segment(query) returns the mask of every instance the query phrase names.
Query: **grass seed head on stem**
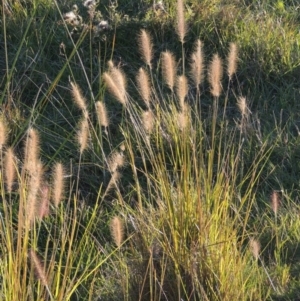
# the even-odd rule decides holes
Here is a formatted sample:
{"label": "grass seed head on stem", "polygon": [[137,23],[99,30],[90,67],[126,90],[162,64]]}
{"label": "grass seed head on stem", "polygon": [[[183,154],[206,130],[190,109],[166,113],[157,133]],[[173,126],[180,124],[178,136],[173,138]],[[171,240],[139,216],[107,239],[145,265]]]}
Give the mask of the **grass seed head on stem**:
{"label": "grass seed head on stem", "polygon": [[223,70],[222,61],[218,55],[216,54],[215,54],[212,61],[210,65],[209,72],[209,80],[211,87],[211,94],[215,97],[219,97],[221,93],[222,89],[221,80],[222,80]]}
{"label": "grass seed head on stem", "polygon": [[152,111],[150,110],[146,111],[145,110],[142,114],[142,123],[145,130],[147,134],[150,134],[152,132],[154,125],[154,115]]}
{"label": "grass seed head on stem", "polygon": [[117,216],[115,216],[111,221],[110,226],[111,234],[115,244],[116,244],[117,247],[120,247],[123,241],[124,233],[124,227],[123,223],[119,217]]}
{"label": "grass seed head on stem", "polygon": [[181,75],[177,77],[177,83],[176,87],[177,97],[178,97],[181,110],[183,110],[184,106],[185,97],[187,96],[188,90],[188,83],[187,79],[185,75]]}
{"label": "grass seed head on stem", "polygon": [[151,70],[152,67],[151,62],[153,58],[153,47],[152,40],[149,33],[146,30],[142,29],[138,38],[138,43],[140,52],[143,59],[146,65],[148,65]]}
{"label": "grass seed head on stem", "polygon": [[237,45],[234,43],[230,43],[230,48],[228,58],[228,67],[227,72],[230,80],[231,78],[232,80],[232,76],[236,73],[237,68],[238,50]]}
{"label": "grass seed head on stem", "polygon": [[147,106],[148,109],[150,106],[150,99],[151,93],[150,82],[149,77],[146,71],[142,68],[139,69],[139,70],[136,78],[138,90],[143,100]]}
{"label": "grass seed head on stem", "polygon": [[83,117],[79,123],[79,129],[77,133],[77,138],[80,148],[80,152],[81,154],[86,150],[88,146],[89,132],[89,126],[87,118]]}
{"label": "grass seed head on stem", "polygon": [[97,101],[95,104],[96,108],[96,112],[99,124],[104,127],[107,128],[109,125],[109,120],[105,104],[101,101]]}
{"label": "grass seed head on stem", "polygon": [[162,56],[161,61],[162,59],[162,75],[165,82],[172,91],[173,92],[174,87],[175,83],[176,73],[176,63],[174,55],[169,51],[164,51],[166,52],[162,52]]}
{"label": "grass seed head on stem", "polygon": [[187,29],[186,31],[186,26],[184,14],[184,7],[183,0],[177,0],[177,30],[176,30],[180,41],[183,45],[184,41],[184,39],[186,35]]}
{"label": "grass seed head on stem", "polygon": [[80,89],[77,84],[71,82],[71,90],[74,101],[78,108],[84,112],[88,111],[87,110],[86,100],[83,96]]}
{"label": "grass seed head on stem", "polygon": [[62,164],[58,162],[58,163],[55,164],[54,167],[52,175],[52,200],[54,204],[55,207],[58,207],[63,197],[65,185],[64,176],[65,173],[64,168]]}
{"label": "grass seed head on stem", "polygon": [[27,137],[25,145],[25,158],[24,167],[29,173],[30,174],[36,170],[38,162],[39,162],[39,153],[40,149],[39,136],[37,131],[33,128],[29,128],[28,132],[27,133]]}
{"label": "grass seed head on stem", "polygon": [[9,193],[11,193],[14,181],[16,177],[16,172],[17,164],[13,149],[11,147],[6,150],[6,151],[4,163],[5,179],[6,184],[6,188]]}
{"label": "grass seed head on stem", "polygon": [[202,49],[202,44],[200,40],[198,39],[195,44],[194,48],[194,52],[191,54],[190,61],[190,75],[193,82],[197,89],[198,90],[199,89],[199,85],[202,83],[203,79],[204,61]]}
{"label": "grass seed head on stem", "polygon": [[109,72],[105,72],[103,75],[103,79],[107,87],[110,92],[121,104],[125,106],[127,104],[126,85],[126,80],[125,76],[121,70],[115,67],[111,67]]}
{"label": "grass seed head on stem", "polygon": [[261,247],[259,241],[253,238],[251,238],[249,244],[250,245],[250,249],[255,259],[257,260],[259,259],[259,255]]}
{"label": "grass seed head on stem", "polygon": [[7,128],[3,119],[0,119],[0,151],[2,150],[4,145],[5,145],[7,138]]}
{"label": "grass seed head on stem", "polygon": [[271,195],[271,205],[272,209],[275,214],[276,215],[277,215],[280,204],[280,199],[279,195],[277,191],[273,191]]}
{"label": "grass seed head on stem", "polygon": [[32,264],[35,270],[37,278],[39,279],[44,286],[48,286],[48,282],[43,266],[42,268],[42,263],[35,251],[31,249],[29,252],[29,256]]}

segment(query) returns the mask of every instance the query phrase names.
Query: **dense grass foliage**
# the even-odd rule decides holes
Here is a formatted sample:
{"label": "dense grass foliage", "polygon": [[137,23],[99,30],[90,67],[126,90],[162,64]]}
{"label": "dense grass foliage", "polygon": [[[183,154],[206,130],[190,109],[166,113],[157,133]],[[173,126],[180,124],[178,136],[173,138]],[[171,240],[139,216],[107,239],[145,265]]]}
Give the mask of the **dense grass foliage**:
{"label": "dense grass foliage", "polygon": [[196,0],[155,2],[147,0],[131,0],[107,1],[5,0],[0,7],[0,236],[0,297],[7,300],[222,300],[298,300],[300,261],[299,179],[300,123],[298,100],[300,96],[299,73],[300,55],[299,6],[296,1]]}

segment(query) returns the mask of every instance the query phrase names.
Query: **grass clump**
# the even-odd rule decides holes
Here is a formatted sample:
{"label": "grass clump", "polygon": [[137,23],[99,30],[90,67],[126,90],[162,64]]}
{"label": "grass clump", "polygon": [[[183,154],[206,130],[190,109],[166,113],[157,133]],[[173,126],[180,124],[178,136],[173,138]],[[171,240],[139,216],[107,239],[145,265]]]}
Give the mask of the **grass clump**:
{"label": "grass clump", "polygon": [[[297,297],[299,262],[297,243],[299,239],[297,160],[298,140],[297,104],[286,95],[297,95],[298,84],[289,80],[297,70],[299,55],[293,46],[297,39],[280,48],[280,60],[275,40],[282,46],[286,38],[278,35],[283,31],[290,37],[296,26],[293,4],[252,3],[220,1],[130,2],[121,0],[117,3],[89,1],[63,3],[46,1],[13,1],[1,6],[4,64],[4,76],[1,82],[0,151],[0,189],[1,193],[0,220],[0,276],[2,281],[0,293],[7,300],[292,300]],[[37,34],[38,27],[47,28]]]}

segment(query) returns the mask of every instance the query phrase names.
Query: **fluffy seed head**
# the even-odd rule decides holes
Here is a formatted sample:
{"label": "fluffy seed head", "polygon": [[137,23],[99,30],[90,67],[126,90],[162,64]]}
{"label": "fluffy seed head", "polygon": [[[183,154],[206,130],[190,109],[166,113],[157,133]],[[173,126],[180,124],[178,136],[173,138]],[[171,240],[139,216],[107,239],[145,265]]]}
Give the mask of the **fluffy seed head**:
{"label": "fluffy seed head", "polygon": [[1,118],[0,120],[0,151],[1,151],[6,142],[7,138],[7,132],[5,123]]}
{"label": "fluffy seed head", "polygon": [[40,148],[39,143],[39,136],[37,131],[33,128],[29,128],[28,132],[27,133],[27,137],[25,145],[25,157],[24,168],[30,173],[35,171],[38,163],[39,161],[39,152]]}
{"label": "fluffy seed head", "polygon": [[150,103],[150,101],[151,91],[149,77],[146,71],[142,68],[139,69],[139,70],[136,78],[138,90],[143,100],[149,109]]}
{"label": "fluffy seed head", "polygon": [[143,59],[145,64],[149,66],[150,70],[152,67],[151,62],[153,58],[153,47],[152,40],[149,33],[146,30],[142,29],[138,38],[138,42],[140,53]]}
{"label": "fluffy seed head", "polygon": [[188,90],[188,83],[187,79],[185,75],[181,75],[177,77],[177,83],[176,88],[177,96],[179,100],[181,110],[183,110],[184,106],[185,97],[187,96]]}
{"label": "fluffy seed head", "polygon": [[64,176],[64,168],[62,164],[58,162],[58,163],[55,164],[54,167],[52,175],[52,200],[55,207],[58,207],[63,197],[64,189],[65,185]]}
{"label": "fluffy seed head", "polygon": [[218,55],[216,54],[215,54],[212,61],[210,65],[209,72],[209,80],[211,87],[211,92],[213,96],[218,97],[220,96],[222,90],[221,81],[223,73],[222,61]]}
{"label": "fluffy seed head", "polygon": [[280,205],[280,198],[278,192],[274,191],[273,191],[271,195],[271,205],[272,209],[275,214],[276,216]]}
{"label": "fluffy seed head", "polygon": [[34,268],[36,272],[36,275],[43,285],[46,286],[48,285],[48,283],[46,275],[44,269],[43,269],[41,261],[35,251],[31,249],[29,252],[29,256]]}
{"label": "fluffy seed head", "polygon": [[182,44],[184,43],[184,39],[186,34],[186,25],[184,15],[184,7],[183,0],[177,0],[177,32],[179,39]]}
{"label": "fluffy seed head", "polygon": [[73,98],[74,101],[78,108],[84,112],[87,111],[86,100],[83,96],[80,89],[77,84],[71,82],[71,90]]}
{"label": "fluffy seed head", "polygon": [[173,92],[175,82],[176,74],[176,64],[174,55],[169,51],[164,51],[166,52],[162,52],[162,75],[165,82],[169,87]]}
{"label": "fluffy seed head", "polygon": [[15,177],[16,177],[16,159],[12,148],[8,148],[6,152],[4,163],[5,177],[6,187],[8,192],[11,193]]}
{"label": "fluffy seed head", "polygon": [[251,238],[250,241],[249,246],[250,244],[250,249],[253,255],[256,260],[259,259],[260,248],[261,248],[259,241],[253,238]]}
{"label": "fluffy seed head", "polygon": [[104,127],[107,128],[109,125],[109,121],[107,112],[105,104],[101,101],[97,101],[95,105],[96,107],[96,112],[99,124]]}
{"label": "fluffy seed head", "polygon": [[121,70],[115,67],[112,67],[109,72],[105,72],[103,75],[103,79],[107,87],[110,92],[119,102],[125,106],[127,102],[126,87],[126,80],[125,76]]}
{"label": "fluffy seed head", "polygon": [[115,151],[110,157],[108,161],[108,164],[109,170],[112,174],[116,172],[118,168],[122,167],[124,165],[125,161],[124,155],[122,153]]}
{"label": "fluffy seed head", "polygon": [[203,80],[203,71],[204,67],[203,66],[204,62],[202,50],[202,44],[200,40],[198,39],[195,44],[194,51],[191,55],[190,60],[190,75],[195,85],[198,91],[199,87],[199,86]]}
{"label": "fluffy seed head", "polygon": [[45,217],[49,215],[50,196],[50,191],[49,186],[47,183],[43,183],[41,186],[39,194],[40,201],[39,203],[38,210],[37,214],[39,219],[41,220]]}
{"label": "fluffy seed head", "polygon": [[242,116],[242,118],[247,120],[249,116],[249,115],[251,112],[247,105],[247,101],[245,97],[239,97],[238,102],[237,100],[237,105],[239,109]]}
{"label": "fluffy seed head", "polygon": [[145,130],[147,134],[150,134],[152,132],[154,125],[154,115],[152,111],[150,110],[146,111],[145,110],[142,114],[142,123]]}
{"label": "fluffy seed head", "polygon": [[120,247],[123,241],[124,233],[124,226],[122,220],[117,216],[115,216],[111,221],[110,226],[111,234],[115,244],[116,244],[117,247]]}
{"label": "fluffy seed head", "polygon": [[230,80],[232,77],[236,72],[237,68],[238,50],[237,45],[234,43],[230,43],[230,48],[228,58],[228,67],[227,72]]}
{"label": "fluffy seed head", "polygon": [[77,140],[80,147],[80,153],[82,154],[84,150],[88,147],[89,130],[89,126],[87,118],[83,117],[79,123],[79,129],[77,133]]}

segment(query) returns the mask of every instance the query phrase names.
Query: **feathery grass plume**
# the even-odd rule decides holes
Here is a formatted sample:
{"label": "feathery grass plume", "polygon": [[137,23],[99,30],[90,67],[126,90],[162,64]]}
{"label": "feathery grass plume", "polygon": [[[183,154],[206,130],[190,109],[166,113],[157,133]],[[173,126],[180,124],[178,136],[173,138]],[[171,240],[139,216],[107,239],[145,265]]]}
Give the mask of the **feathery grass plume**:
{"label": "feathery grass plume", "polygon": [[209,80],[211,87],[211,94],[216,97],[219,97],[221,93],[222,88],[221,83],[221,81],[223,73],[222,61],[218,55],[216,54],[215,54],[209,68]]}
{"label": "feathery grass plume", "polygon": [[188,83],[187,79],[185,75],[181,75],[177,77],[177,82],[176,87],[177,97],[178,97],[181,110],[183,110],[184,106],[185,97],[187,96],[188,90]]}
{"label": "feathery grass plume", "polygon": [[30,249],[29,254],[30,259],[33,266],[35,270],[37,278],[41,281],[41,282],[46,288],[48,285],[48,281],[43,267],[41,261],[38,256],[34,250]]}
{"label": "feathery grass plume", "polygon": [[99,124],[104,127],[107,128],[109,125],[109,120],[105,104],[101,101],[97,101],[95,104],[96,108],[96,112]]}
{"label": "feathery grass plume", "polygon": [[79,129],[77,133],[77,140],[79,144],[80,148],[80,154],[82,154],[84,150],[88,147],[89,130],[89,126],[87,118],[84,117],[80,120],[79,125]]}
{"label": "feathery grass plume", "polygon": [[123,223],[119,217],[117,216],[115,216],[111,221],[110,225],[110,229],[113,240],[117,247],[120,247],[123,241],[124,233],[124,227]]}
{"label": "feathery grass plume", "polygon": [[123,154],[119,152],[115,151],[110,157],[108,161],[108,164],[109,170],[112,174],[116,172],[118,168],[122,167],[125,163],[125,159]]}
{"label": "feathery grass plume", "polygon": [[258,260],[259,258],[260,249],[261,247],[259,241],[253,238],[250,238],[250,242],[249,243],[250,249],[255,259]]}
{"label": "feathery grass plume", "polygon": [[6,151],[4,163],[5,179],[6,184],[6,188],[9,193],[11,193],[15,177],[16,177],[16,160],[13,149],[11,147],[6,150]]}
{"label": "feathery grass plume", "polygon": [[41,186],[39,193],[40,202],[39,202],[37,215],[40,220],[49,215],[50,196],[50,192],[49,185],[46,183],[42,183]]}
{"label": "feathery grass plume", "polygon": [[271,195],[271,205],[272,209],[275,214],[276,216],[280,205],[280,198],[278,192],[274,191],[273,191]]}
{"label": "feathery grass plume", "polygon": [[239,97],[238,102],[237,100],[237,105],[239,109],[242,116],[242,119],[247,120],[248,120],[249,116],[249,115],[251,112],[247,105],[247,102],[245,97]]}
{"label": "feathery grass plume", "polygon": [[172,91],[173,92],[174,87],[175,83],[176,71],[176,63],[174,55],[169,51],[164,51],[166,52],[162,52],[162,59],[161,57],[162,63],[162,75],[165,82]]}
{"label": "feathery grass plume", "polygon": [[39,190],[41,186],[41,182],[43,175],[43,166],[41,161],[36,162],[36,167],[34,171],[32,170],[30,174],[28,193],[27,197],[26,214],[28,223],[32,223],[34,220],[37,214],[38,204],[38,196]]}
{"label": "feathery grass plume", "polygon": [[186,25],[184,15],[184,7],[183,0],[177,0],[177,33],[179,37],[179,39],[182,44],[184,43],[184,39],[186,34]]}
{"label": "feathery grass plume", "polygon": [[232,76],[236,73],[237,68],[238,50],[237,45],[234,43],[230,43],[230,48],[228,56],[228,65],[227,72],[230,80],[231,78],[232,80]]}
{"label": "feathery grass plume", "polygon": [[152,111],[150,110],[146,111],[143,111],[142,116],[142,123],[145,130],[147,134],[150,134],[152,132],[154,125],[154,115]]}
{"label": "feathery grass plume", "polygon": [[191,54],[190,61],[190,75],[192,79],[197,90],[199,89],[199,85],[201,84],[203,80],[204,58],[203,59],[202,45],[201,41],[198,39],[195,44],[194,48],[194,52]]}
{"label": "feathery grass plume", "polygon": [[7,138],[7,133],[6,126],[3,120],[1,118],[0,121],[0,151],[1,151],[6,142]]}
{"label": "feathery grass plume", "polygon": [[64,172],[65,174],[64,168],[62,164],[58,162],[58,163],[55,164],[54,167],[52,175],[52,200],[55,207],[58,207],[63,197],[65,184],[64,177]]}
{"label": "feathery grass plume", "polygon": [[152,62],[153,56],[153,48],[152,39],[150,35],[146,30],[142,29],[138,37],[138,44],[140,53],[143,59],[145,64],[149,66],[150,69],[152,69],[151,60]]}
{"label": "feathery grass plume", "polygon": [[71,90],[74,101],[78,108],[84,112],[88,112],[87,111],[86,99],[83,96],[80,89],[77,84],[71,82]]}
{"label": "feathery grass plume", "polygon": [[150,82],[149,77],[146,71],[142,68],[140,68],[136,77],[137,84],[138,90],[143,100],[147,106],[148,109],[150,106],[150,99],[151,93]]}
{"label": "feathery grass plume", "polygon": [[39,161],[39,152],[40,148],[39,141],[39,135],[37,131],[33,128],[29,128],[28,132],[27,133],[27,137],[25,145],[25,157],[24,168],[30,173],[35,171],[36,170],[37,164]]}
{"label": "feathery grass plume", "polygon": [[103,79],[107,87],[110,92],[119,102],[125,106],[127,102],[126,87],[126,80],[125,76],[121,70],[115,67],[111,67],[113,68],[110,68],[109,72],[105,72],[103,75]]}

